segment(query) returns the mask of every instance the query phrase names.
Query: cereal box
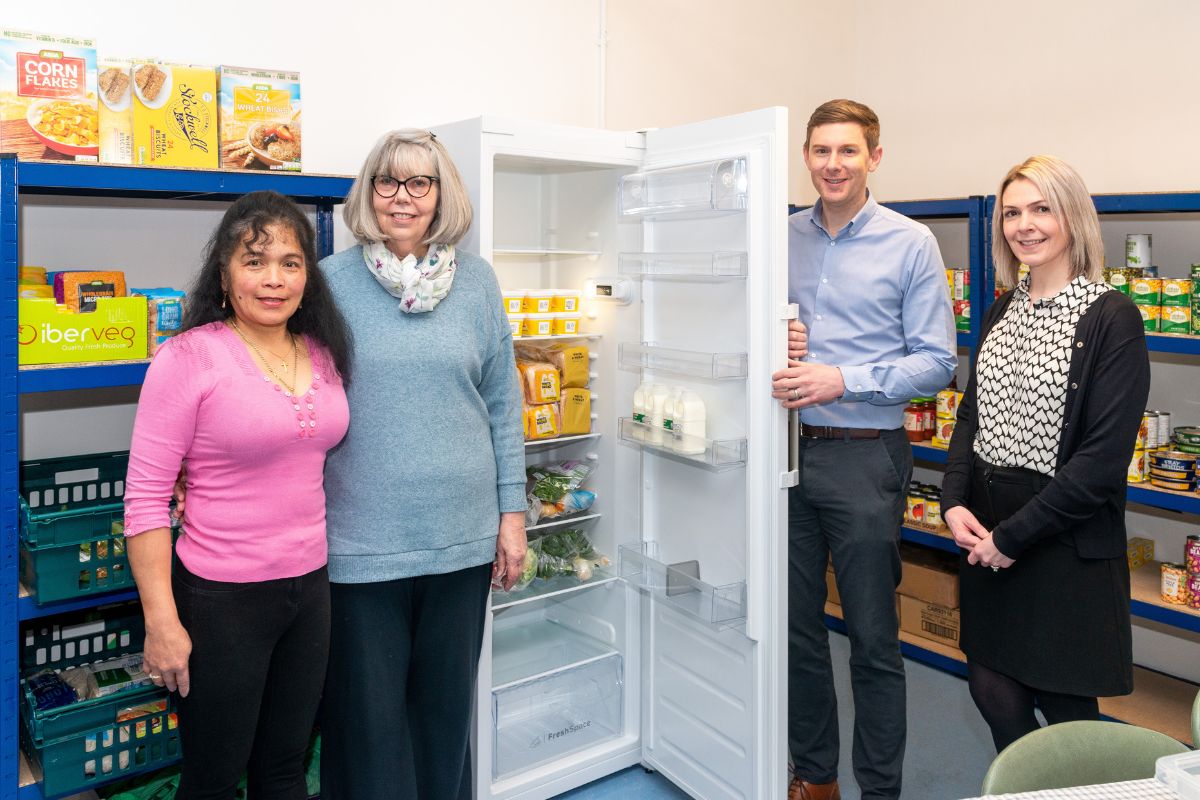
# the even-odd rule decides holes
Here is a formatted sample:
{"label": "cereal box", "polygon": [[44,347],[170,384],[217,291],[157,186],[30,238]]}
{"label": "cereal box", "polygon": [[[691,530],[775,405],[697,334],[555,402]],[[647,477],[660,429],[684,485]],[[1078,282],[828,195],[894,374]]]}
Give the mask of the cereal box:
{"label": "cereal box", "polygon": [[127,60],[106,59],[97,62],[99,99],[99,154],[101,163],[133,164],[133,127],[131,63]]}
{"label": "cereal box", "polygon": [[216,95],[216,72],[213,68],[141,61],[132,65],[133,98],[134,162],[140,165],[211,168],[218,168],[218,135]]}
{"label": "cereal box", "polygon": [[96,161],[99,153],[98,130],[96,54],[92,40],[0,29],[0,152],[15,152],[20,158],[80,161]]}
{"label": "cereal box", "polygon": [[301,171],[301,101],[299,76],[297,72],[266,70],[224,66],[219,69],[221,142],[221,166],[225,168]]}

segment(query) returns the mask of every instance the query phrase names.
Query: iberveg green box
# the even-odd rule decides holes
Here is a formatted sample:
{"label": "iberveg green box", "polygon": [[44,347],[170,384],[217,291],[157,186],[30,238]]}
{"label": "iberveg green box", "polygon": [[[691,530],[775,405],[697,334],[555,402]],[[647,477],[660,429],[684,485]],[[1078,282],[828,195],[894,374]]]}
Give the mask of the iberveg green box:
{"label": "iberveg green box", "polygon": [[49,299],[19,299],[18,363],[23,365],[130,360],[138,360],[147,358],[147,306],[145,297],[97,298],[95,312],[69,312],[62,306]]}

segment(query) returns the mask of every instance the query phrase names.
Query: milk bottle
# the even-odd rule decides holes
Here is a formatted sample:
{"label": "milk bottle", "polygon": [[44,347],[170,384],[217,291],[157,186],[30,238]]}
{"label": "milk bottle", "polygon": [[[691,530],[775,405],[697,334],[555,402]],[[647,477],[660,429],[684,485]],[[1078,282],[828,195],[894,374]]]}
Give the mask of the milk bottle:
{"label": "milk bottle", "polygon": [[635,424],[632,428],[631,432],[634,439],[640,441],[646,440],[646,431],[642,426],[649,423],[650,410],[649,397],[654,385],[648,382],[643,382],[636,389],[633,396],[632,417]]}
{"label": "milk bottle", "polygon": [[649,426],[646,430],[646,443],[661,445],[665,442],[663,428],[664,412],[671,388],[661,384],[655,384],[649,396],[650,403]]}
{"label": "milk bottle", "polygon": [[694,455],[704,454],[706,447],[706,411],[704,402],[695,392],[684,389],[675,401],[673,412],[674,449],[681,454]]}

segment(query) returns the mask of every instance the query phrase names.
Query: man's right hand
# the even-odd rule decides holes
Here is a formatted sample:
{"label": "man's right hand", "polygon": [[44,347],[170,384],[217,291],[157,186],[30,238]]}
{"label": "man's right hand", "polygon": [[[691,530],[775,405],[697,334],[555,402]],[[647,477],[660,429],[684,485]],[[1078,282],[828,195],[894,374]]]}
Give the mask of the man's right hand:
{"label": "man's right hand", "polygon": [[788,354],[789,366],[797,366],[808,354],[807,343],[808,339],[806,326],[798,320],[789,320],[788,325]]}

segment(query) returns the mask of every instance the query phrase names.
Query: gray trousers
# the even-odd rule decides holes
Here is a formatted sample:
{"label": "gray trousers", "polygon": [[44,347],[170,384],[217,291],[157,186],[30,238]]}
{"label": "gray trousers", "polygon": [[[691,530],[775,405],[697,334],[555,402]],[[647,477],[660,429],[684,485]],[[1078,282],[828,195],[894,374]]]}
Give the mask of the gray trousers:
{"label": "gray trousers", "polygon": [[850,671],[855,713],[853,748],[853,769],[864,800],[899,797],[906,731],[905,676],[899,647],[895,592],[901,573],[897,540],[913,465],[911,447],[903,430],[884,431],[880,439],[854,440],[801,439],[800,449],[800,483],[789,491],[789,744],[798,777],[818,784],[838,777],[839,739],[837,704],[824,613],[827,559],[832,558],[851,646]]}

